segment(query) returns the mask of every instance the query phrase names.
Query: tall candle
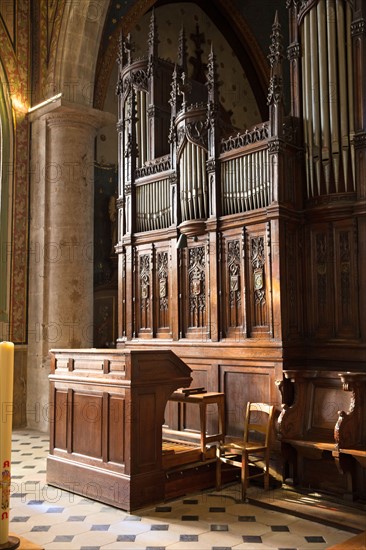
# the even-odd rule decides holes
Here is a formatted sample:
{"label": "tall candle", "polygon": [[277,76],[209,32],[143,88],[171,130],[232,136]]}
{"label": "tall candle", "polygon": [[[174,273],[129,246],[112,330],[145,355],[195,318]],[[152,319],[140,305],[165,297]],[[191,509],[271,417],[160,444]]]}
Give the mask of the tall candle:
{"label": "tall candle", "polygon": [[0,525],[0,545],[7,545],[9,538],[9,521],[10,499],[10,475],[11,453],[12,422],[13,404],[14,352],[14,344],[10,342],[0,342],[0,460],[1,468],[0,472],[1,494]]}

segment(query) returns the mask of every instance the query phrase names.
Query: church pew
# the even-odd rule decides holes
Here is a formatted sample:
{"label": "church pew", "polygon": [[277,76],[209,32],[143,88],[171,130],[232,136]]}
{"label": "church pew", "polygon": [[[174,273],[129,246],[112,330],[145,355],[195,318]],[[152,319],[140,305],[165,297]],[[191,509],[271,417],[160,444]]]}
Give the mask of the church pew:
{"label": "church pew", "polygon": [[342,373],[318,371],[292,370],[284,372],[285,379],[294,386],[294,399],[292,405],[284,405],[278,421],[279,436],[284,463],[283,476],[285,480],[291,479],[294,484],[339,495],[352,500],[359,496],[357,488],[360,480],[366,473],[366,446],[365,429],[366,407],[365,391],[366,377],[365,373]]}

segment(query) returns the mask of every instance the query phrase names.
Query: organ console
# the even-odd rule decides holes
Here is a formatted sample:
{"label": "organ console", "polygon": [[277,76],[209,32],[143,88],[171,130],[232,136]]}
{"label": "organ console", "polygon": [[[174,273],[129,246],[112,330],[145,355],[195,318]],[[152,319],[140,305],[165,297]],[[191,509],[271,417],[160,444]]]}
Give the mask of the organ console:
{"label": "organ console", "polygon": [[175,389],[188,386],[191,381],[191,369],[170,351],[87,350],[51,350],[50,398],[50,451],[47,461],[47,483],[126,510],[132,510],[165,498],[165,474],[162,461],[162,428],[167,401]]}

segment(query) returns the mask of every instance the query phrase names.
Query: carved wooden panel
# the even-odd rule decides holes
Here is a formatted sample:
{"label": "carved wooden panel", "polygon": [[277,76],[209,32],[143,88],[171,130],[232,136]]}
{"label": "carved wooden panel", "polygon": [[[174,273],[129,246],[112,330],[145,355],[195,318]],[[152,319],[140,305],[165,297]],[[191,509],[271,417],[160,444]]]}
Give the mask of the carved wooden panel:
{"label": "carved wooden panel", "polygon": [[54,447],[61,449],[67,449],[67,391],[61,390],[56,390],[54,393],[54,418],[52,418],[53,425],[51,425],[54,429]]}
{"label": "carved wooden panel", "polygon": [[125,455],[126,451],[125,431],[124,427],[126,424],[126,414],[125,399],[121,397],[113,395],[109,395],[108,420],[108,460],[115,463],[123,464],[126,459]]}
{"label": "carved wooden panel", "polygon": [[263,224],[254,228],[250,228],[246,227],[244,233],[246,254],[245,252],[245,268],[248,275],[248,283],[246,289],[246,300],[247,332],[249,337],[260,337],[266,333],[272,335],[272,316],[270,262],[269,252],[270,240],[269,230]]}
{"label": "carved wooden panel", "polygon": [[185,335],[189,334],[189,337],[206,340],[207,339],[209,306],[207,298],[208,280],[208,268],[206,256],[206,244],[200,244],[200,245],[185,249],[184,259],[182,265],[183,292],[182,301],[182,308],[181,312],[183,321],[183,328]]}
{"label": "carved wooden panel", "polygon": [[73,452],[76,453],[97,458],[102,458],[102,395],[97,395],[94,393],[83,393],[75,391],[73,394],[72,407],[72,416],[73,420],[72,425],[73,438],[72,447]]}
{"label": "carved wooden panel", "polygon": [[[157,448],[156,430],[156,426],[159,426],[159,420],[157,417],[156,396],[155,392],[145,391],[139,393],[139,399],[137,405],[133,410],[133,429],[136,429],[143,437],[136,440],[136,447],[133,452],[131,458],[131,472],[141,472],[150,470],[156,462],[162,450]],[[161,445],[161,438],[159,442]]]}
{"label": "carved wooden panel", "polygon": [[340,388],[331,388],[319,385],[313,387],[313,398],[312,425],[313,428],[327,429],[333,431],[338,417],[338,411],[343,410],[348,410],[350,403],[350,396]]}
{"label": "carved wooden panel", "polygon": [[307,275],[309,287],[309,299],[307,303],[309,309],[310,333],[317,337],[328,337],[332,335],[331,319],[334,318],[334,310],[332,280],[332,270],[331,263],[333,255],[332,241],[332,237],[327,224],[320,224],[310,229],[310,239],[306,241],[311,246],[308,256],[310,261],[310,265],[304,264],[308,271]]}
{"label": "carved wooden panel", "polygon": [[240,235],[235,238],[228,238],[224,241],[222,278],[223,282],[222,300],[223,316],[223,334],[227,337],[234,337],[239,340],[243,337],[244,321],[244,265],[243,260],[241,236]]}
{"label": "carved wooden panel", "polygon": [[357,305],[358,280],[357,267],[357,241],[356,228],[348,221],[336,225],[334,238],[335,242],[335,290],[336,304],[335,331],[338,338],[355,338],[359,337],[359,323]]}
{"label": "carved wooden panel", "polygon": [[156,254],[155,277],[156,328],[159,333],[170,333],[170,328],[171,324],[170,319],[170,299],[169,301],[170,287],[169,277],[170,269],[169,254],[168,250],[157,250]]}
{"label": "carved wooden panel", "polygon": [[273,397],[273,376],[270,370],[265,368],[261,369],[253,367],[246,367],[244,368],[224,365],[220,369],[220,391],[225,392],[226,412],[225,410],[226,422],[226,433],[236,437],[241,437],[243,433],[245,407],[248,401],[272,403]]}
{"label": "carved wooden panel", "polygon": [[141,329],[145,329],[150,327],[150,311],[151,307],[150,290],[151,284],[150,273],[151,269],[150,264],[150,254],[141,254],[139,257],[139,272],[138,276],[139,282],[139,298],[140,296],[139,305],[140,310],[139,313],[139,324]]}
{"label": "carved wooden panel", "polygon": [[357,338],[359,333],[359,321],[357,303],[358,284],[357,263],[357,251],[355,227],[351,221],[334,221],[336,222],[318,224],[310,228],[310,238],[308,242],[310,246],[310,267],[307,263],[310,292],[308,304],[310,309],[309,314],[309,332],[319,338]]}

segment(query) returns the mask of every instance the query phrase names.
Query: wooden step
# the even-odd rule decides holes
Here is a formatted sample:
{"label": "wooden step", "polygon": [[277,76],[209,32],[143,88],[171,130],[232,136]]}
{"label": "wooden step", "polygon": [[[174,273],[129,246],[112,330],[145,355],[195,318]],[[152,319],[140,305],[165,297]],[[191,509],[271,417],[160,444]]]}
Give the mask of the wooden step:
{"label": "wooden step", "polygon": [[341,543],[340,543],[328,548],[328,550],[366,550],[366,531],[365,531]]}

